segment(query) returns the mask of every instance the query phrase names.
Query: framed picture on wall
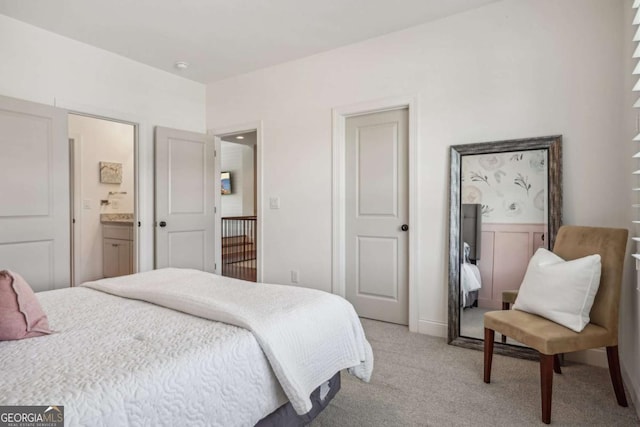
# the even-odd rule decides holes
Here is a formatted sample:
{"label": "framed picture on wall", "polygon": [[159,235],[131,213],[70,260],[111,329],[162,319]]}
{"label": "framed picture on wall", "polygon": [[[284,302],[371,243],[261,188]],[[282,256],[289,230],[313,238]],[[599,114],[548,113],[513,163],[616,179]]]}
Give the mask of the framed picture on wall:
{"label": "framed picture on wall", "polygon": [[106,162],[102,161],[99,162],[100,174],[100,182],[110,184],[122,184],[122,164],[118,163]]}
{"label": "framed picture on wall", "polygon": [[232,193],[231,188],[231,183],[230,172],[221,172],[221,194],[224,195],[228,195]]}

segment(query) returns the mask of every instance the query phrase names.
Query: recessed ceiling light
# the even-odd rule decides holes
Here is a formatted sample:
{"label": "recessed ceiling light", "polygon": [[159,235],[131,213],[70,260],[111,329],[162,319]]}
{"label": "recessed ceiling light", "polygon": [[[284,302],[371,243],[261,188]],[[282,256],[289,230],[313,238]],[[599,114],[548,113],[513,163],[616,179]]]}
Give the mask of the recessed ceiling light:
{"label": "recessed ceiling light", "polygon": [[179,70],[184,70],[188,68],[189,66],[189,64],[187,62],[183,61],[178,61],[173,65]]}
{"label": "recessed ceiling light", "polygon": [[244,139],[244,136],[240,135],[235,137],[237,138],[236,139],[240,140]]}

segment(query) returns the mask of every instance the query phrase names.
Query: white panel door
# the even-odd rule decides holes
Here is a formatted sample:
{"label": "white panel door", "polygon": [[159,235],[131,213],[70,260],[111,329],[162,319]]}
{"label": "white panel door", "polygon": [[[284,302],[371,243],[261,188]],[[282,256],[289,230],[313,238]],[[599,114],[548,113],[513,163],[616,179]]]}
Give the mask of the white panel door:
{"label": "white panel door", "polygon": [[408,109],[402,109],[353,117],[346,119],[346,295],[360,316],[404,325],[408,324],[408,233],[403,228],[408,221]]}
{"label": "white panel door", "polygon": [[36,292],[70,286],[69,149],[67,135],[67,111],[48,106],[0,96],[0,151],[3,160],[0,169],[0,194],[2,198],[0,205],[0,267],[14,270],[23,276]]}
{"label": "white panel door", "polygon": [[205,271],[214,272],[215,261],[214,248],[214,194],[215,187],[214,164],[214,140],[207,135],[172,129],[157,127],[155,137],[156,162],[155,167],[156,219],[156,268],[170,267],[191,268]]}

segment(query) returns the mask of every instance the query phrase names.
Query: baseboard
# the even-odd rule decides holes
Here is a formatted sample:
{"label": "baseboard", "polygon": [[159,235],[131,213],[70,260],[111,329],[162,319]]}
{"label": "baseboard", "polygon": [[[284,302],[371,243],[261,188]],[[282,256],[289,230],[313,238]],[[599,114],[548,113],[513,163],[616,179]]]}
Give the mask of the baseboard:
{"label": "baseboard", "polygon": [[418,320],[418,333],[433,336],[439,337],[443,337],[443,338],[447,336],[447,324],[443,322],[439,322],[427,320]]}
{"label": "baseboard", "polygon": [[628,396],[632,402],[636,411],[637,416],[640,420],[640,385],[636,383],[634,378],[628,374],[628,372],[623,363],[621,363],[621,371],[626,392]]}
{"label": "baseboard", "polygon": [[576,362],[598,367],[604,368],[608,368],[608,364],[607,360],[606,351],[602,348],[595,348],[597,349],[592,349],[570,353],[565,354],[565,359],[569,361]]}

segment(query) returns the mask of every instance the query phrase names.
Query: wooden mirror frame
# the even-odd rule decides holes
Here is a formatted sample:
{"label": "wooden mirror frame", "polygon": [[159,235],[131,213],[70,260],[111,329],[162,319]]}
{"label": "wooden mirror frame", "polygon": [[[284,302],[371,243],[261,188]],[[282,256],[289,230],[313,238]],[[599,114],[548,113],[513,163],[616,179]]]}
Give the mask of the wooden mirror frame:
{"label": "wooden mirror frame", "polygon": [[[483,350],[484,340],[460,336],[460,255],[461,211],[461,156],[466,155],[486,154],[516,151],[541,150],[547,150],[547,156],[548,164],[547,168],[548,178],[547,200],[548,204],[548,248],[552,249],[559,228],[561,224],[562,200],[562,135],[501,141],[450,146],[450,205],[449,268],[448,323],[448,344],[479,350]],[[495,342],[494,347],[494,353],[530,359],[538,359],[538,353],[529,348]]]}

